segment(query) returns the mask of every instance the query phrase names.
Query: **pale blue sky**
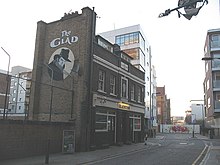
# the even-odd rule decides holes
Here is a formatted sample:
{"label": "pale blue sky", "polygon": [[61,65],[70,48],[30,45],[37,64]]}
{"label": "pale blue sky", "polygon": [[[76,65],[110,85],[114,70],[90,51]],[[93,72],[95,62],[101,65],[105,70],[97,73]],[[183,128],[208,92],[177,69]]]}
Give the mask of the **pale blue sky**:
{"label": "pale blue sky", "polygon": [[[177,12],[173,12],[169,16],[162,18],[158,18],[159,14],[169,8],[175,8],[179,0],[138,0],[134,1],[116,0],[107,1],[103,0],[64,0],[60,1],[56,0],[40,0],[36,1],[24,0],[8,0],[1,2],[0,9],[0,18],[1,22],[0,31],[0,46],[4,48],[11,56],[11,66],[20,65],[25,67],[32,68],[34,51],[37,22],[41,20],[48,22],[54,21],[60,19],[64,14],[72,10],[81,12],[82,8],[87,6],[91,8],[95,6],[95,11],[100,18],[97,21],[96,31],[97,33],[133,25],[140,24],[152,48],[153,62],[156,68],[158,86],[165,86],[167,95],[171,100],[171,115],[185,115],[184,111],[190,108],[190,100],[203,99],[204,62],[200,60],[203,56],[203,50],[206,34],[208,29],[220,28],[219,0],[209,0],[209,4],[204,6],[198,15],[189,21],[183,17],[178,19]],[[0,69],[7,70],[8,56],[0,49]]]}

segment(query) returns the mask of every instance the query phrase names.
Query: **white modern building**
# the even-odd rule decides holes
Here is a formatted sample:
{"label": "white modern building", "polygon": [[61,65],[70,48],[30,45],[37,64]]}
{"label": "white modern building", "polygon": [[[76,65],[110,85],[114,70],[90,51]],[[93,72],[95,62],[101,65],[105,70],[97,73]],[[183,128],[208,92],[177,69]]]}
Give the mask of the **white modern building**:
{"label": "white modern building", "polygon": [[204,108],[204,104],[191,104],[190,109],[191,107],[192,122],[193,124],[193,122],[196,123],[196,121],[203,121],[205,118]]}
{"label": "white modern building", "polygon": [[8,114],[10,115],[15,114],[23,116],[27,113],[28,109],[29,99],[30,89],[31,79],[31,69],[20,66],[13,66],[15,67],[12,67],[11,75],[12,73],[10,90],[9,105],[9,110]]}
{"label": "white modern building", "polygon": [[113,44],[118,44],[123,51],[133,58],[130,62],[139,69],[145,72],[145,101],[146,107],[145,114],[145,118],[148,119],[148,128],[152,126],[152,125],[157,126],[156,119],[156,98],[153,93],[156,93],[156,72],[154,67],[151,63],[151,48],[144,33],[139,24],[123,28],[113,30],[101,33],[99,35],[103,37]]}

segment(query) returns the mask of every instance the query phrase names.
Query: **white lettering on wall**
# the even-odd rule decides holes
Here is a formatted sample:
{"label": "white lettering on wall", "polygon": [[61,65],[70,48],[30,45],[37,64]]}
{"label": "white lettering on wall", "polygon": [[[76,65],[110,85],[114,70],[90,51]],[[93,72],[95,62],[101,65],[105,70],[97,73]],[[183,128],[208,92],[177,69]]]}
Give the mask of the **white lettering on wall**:
{"label": "white lettering on wall", "polygon": [[56,38],[51,41],[50,43],[50,47],[54,48],[60,45],[67,44],[71,45],[72,44],[77,42],[78,40],[78,36],[73,36],[71,35],[71,31],[67,31],[65,30],[61,32],[61,36],[60,38]]}

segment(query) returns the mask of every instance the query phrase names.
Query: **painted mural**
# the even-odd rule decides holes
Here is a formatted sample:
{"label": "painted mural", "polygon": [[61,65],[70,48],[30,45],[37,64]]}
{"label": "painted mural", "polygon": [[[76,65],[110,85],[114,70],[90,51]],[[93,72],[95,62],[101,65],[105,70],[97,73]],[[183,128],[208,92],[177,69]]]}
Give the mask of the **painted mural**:
{"label": "painted mural", "polygon": [[58,81],[63,80],[70,75],[74,64],[74,56],[72,52],[69,48],[65,47],[63,47],[58,49],[57,49],[51,56],[48,63],[48,72],[51,78],[54,80]]}

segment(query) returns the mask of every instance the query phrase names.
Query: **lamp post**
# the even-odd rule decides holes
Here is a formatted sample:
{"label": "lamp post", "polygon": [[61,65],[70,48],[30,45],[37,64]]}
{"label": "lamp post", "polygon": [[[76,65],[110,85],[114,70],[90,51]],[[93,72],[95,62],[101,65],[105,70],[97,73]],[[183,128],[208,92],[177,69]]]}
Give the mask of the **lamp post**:
{"label": "lamp post", "polygon": [[49,65],[45,64],[44,64],[47,68],[51,70],[51,83],[50,81],[51,91],[50,99],[49,110],[49,126],[47,136],[48,140],[47,138],[47,150],[45,158],[45,164],[49,164],[49,160],[50,148],[50,138],[49,129],[51,125],[52,108],[53,92],[53,77],[54,75],[53,70]]}
{"label": "lamp post", "polygon": [[152,137],[154,137],[154,133],[153,124],[154,119],[153,108],[154,110],[153,106],[154,108],[153,101],[153,96],[161,93],[157,92],[156,93],[152,93],[151,96],[151,108],[150,115],[151,125]]}
{"label": "lamp post", "polygon": [[[179,0],[178,3],[178,7],[172,9],[168,9],[164,11],[166,12],[159,14],[159,16],[157,17],[162,18],[160,17],[168,16],[171,12],[176,11],[178,12],[178,16],[180,19],[180,15],[182,15],[189,20],[193,17],[191,16],[196,16],[199,12],[202,7],[203,7],[205,3],[208,4],[208,0]],[[185,10],[185,14],[182,13],[178,10],[182,8],[183,8]],[[198,2],[202,3],[201,5],[197,6],[197,3],[200,3]]]}
{"label": "lamp post", "polygon": [[11,56],[10,57],[9,53],[6,52],[3,48],[3,47],[0,48],[8,55],[9,59],[8,64],[7,75],[6,79],[7,83],[6,88],[5,100],[4,107],[3,115],[3,119],[5,119],[6,115],[6,107],[8,94],[9,82],[9,71]]}

